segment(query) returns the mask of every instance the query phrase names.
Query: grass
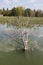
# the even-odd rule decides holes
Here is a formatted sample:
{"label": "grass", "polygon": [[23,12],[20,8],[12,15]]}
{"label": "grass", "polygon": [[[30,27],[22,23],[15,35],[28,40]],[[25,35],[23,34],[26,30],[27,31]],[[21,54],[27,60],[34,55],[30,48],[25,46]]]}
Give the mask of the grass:
{"label": "grass", "polygon": [[32,26],[36,24],[41,25],[43,25],[43,17],[18,17],[20,18],[16,17],[10,17],[4,16],[6,17],[2,16],[2,18],[0,15],[0,24],[3,24],[8,23],[6,24],[11,25],[19,27],[27,27]]}

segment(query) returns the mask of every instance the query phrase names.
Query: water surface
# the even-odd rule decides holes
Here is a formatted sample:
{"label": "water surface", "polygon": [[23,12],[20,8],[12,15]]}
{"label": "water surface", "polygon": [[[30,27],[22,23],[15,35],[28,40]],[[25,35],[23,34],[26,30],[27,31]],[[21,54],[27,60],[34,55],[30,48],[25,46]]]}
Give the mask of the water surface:
{"label": "water surface", "polygon": [[[43,26],[37,26],[35,25],[34,27],[30,28],[18,28],[14,26],[9,26],[6,24],[2,25],[4,24],[0,24],[0,65],[43,65]],[[26,32],[28,37],[28,51],[23,52],[22,50],[23,46],[22,36],[22,32]],[[31,33],[30,34],[30,32],[31,32]]]}

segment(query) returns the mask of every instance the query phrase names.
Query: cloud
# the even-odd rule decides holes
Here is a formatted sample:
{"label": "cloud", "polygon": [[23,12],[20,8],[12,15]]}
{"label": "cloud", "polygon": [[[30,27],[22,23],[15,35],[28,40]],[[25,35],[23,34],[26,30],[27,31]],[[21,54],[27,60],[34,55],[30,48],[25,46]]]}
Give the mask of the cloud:
{"label": "cloud", "polygon": [[15,2],[19,2],[19,0],[12,0]]}
{"label": "cloud", "polygon": [[6,8],[4,9],[9,8],[10,9],[15,6],[16,8],[18,6],[22,6],[26,8],[37,9],[43,9],[43,0],[39,1],[41,0],[0,0],[0,6],[1,4],[0,8]]}
{"label": "cloud", "polygon": [[10,3],[10,1],[8,0],[3,0],[3,3],[7,5],[11,4]]}
{"label": "cloud", "polygon": [[0,9],[5,8],[5,9],[10,7],[8,6],[11,5],[11,1],[9,0],[4,0],[0,2],[1,7],[0,8]]}
{"label": "cloud", "polygon": [[30,3],[32,3],[36,2],[36,0],[29,0]]}
{"label": "cloud", "polygon": [[43,9],[43,4],[38,3],[40,4],[36,5],[38,4],[34,4],[35,8],[38,9]]}

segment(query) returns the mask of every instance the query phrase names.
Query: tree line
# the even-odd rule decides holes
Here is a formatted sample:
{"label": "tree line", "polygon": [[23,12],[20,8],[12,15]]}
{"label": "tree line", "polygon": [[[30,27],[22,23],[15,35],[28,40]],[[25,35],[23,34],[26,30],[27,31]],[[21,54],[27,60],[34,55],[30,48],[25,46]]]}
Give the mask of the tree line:
{"label": "tree line", "polygon": [[43,17],[43,11],[41,10],[34,10],[36,9],[32,10],[29,8],[26,9],[22,7],[14,7],[10,10],[9,11],[8,7],[6,11],[3,7],[3,11],[1,8],[0,11],[0,15],[7,16],[21,16],[34,17]]}

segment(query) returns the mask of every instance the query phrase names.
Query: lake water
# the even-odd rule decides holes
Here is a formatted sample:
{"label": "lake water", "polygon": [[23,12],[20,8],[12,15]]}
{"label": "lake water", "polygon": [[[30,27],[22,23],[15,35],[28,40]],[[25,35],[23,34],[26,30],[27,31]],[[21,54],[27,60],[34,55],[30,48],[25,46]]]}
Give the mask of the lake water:
{"label": "lake water", "polygon": [[[14,26],[9,26],[6,24],[2,25],[4,24],[0,24],[0,65],[43,65],[43,26],[37,26],[35,25],[34,27],[30,28],[18,28]],[[26,32],[28,37],[28,51],[24,51],[26,52],[22,51],[22,50],[24,46],[23,45],[22,36],[22,32]]]}

